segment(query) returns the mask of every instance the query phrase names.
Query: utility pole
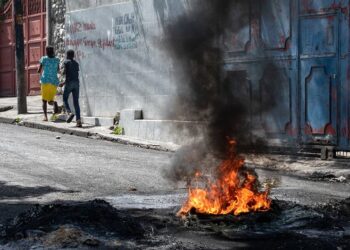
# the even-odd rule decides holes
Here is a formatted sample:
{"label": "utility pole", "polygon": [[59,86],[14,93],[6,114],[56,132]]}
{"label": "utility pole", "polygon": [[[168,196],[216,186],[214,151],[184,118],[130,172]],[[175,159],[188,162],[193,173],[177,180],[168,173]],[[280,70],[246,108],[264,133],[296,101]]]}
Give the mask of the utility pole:
{"label": "utility pole", "polygon": [[51,11],[52,7],[51,4],[51,0],[46,0],[46,44],[49,46],[51,46],[52,42],[51,25]]}
{"label": "utility pole", "polygon": [[13,0],[13,15],[15,35],[16,47],[15,51],[16,63],[16,78],[17,100],[17,108],[18,114],[23,114],[27,113],[27,100],[26,96],[27,94],[25,78],[25,73],[24,50],[24,45],[23,22],[23,6],[21,0]]}

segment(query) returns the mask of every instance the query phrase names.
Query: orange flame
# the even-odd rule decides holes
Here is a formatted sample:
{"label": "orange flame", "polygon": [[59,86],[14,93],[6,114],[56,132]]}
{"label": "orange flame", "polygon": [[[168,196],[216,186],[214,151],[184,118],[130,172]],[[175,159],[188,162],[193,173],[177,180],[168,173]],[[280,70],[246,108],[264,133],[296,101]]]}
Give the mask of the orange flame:
{"label": "orange flame", "polygon": [[[237,215],[254,211],[266,211],[270,209],[271,201],[268,197],[269,191],[259,192],[257,189],[257,177],[246,171],[242,172],[242,167],[244,164],[244,159],[236,154],[236,142],[230,139],[229,144],[229,157],[218,166],[218,178],[214,183],[209,180],[206,181],[207,188],[189,187],[189,195],[187,200],[178,213],[178,216],[182,216],[187,214],[194,208],[197,213],[205,214],[220,215],[232,214]],[[196,172],[194,180],[199,183],[202,176],[201,172]]]}

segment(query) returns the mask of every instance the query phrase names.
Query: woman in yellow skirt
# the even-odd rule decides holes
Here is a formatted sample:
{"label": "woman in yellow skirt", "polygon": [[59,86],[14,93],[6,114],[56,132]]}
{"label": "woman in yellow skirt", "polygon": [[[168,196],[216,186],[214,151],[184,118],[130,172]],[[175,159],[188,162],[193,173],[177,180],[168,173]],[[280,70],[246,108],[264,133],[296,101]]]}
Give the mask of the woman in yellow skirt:
{"label": "woman in yellow skirt", "polygon": [[55,99],[57,88],[59,84],[59,80],[57,75],[59,70],[59,63],[60,63],[59,59],[55,57],[54,49],[51,45],[46,48],[46,56],[42,57],[39,62],[40,62],[40,66],[38,70],[38,74],[42,72],[40,79],[41,88],[41,92],[43,104],[44,117],[44,121],[48,121],[47,112],[47,103],[54,106],[54,113],[58,113],[58,107],[57,103]]}

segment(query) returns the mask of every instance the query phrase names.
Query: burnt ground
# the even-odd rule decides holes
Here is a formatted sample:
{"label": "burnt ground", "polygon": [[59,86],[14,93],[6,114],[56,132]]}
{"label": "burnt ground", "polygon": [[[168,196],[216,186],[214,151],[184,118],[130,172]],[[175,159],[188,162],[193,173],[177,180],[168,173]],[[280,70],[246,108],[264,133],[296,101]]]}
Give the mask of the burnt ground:
{"label": "burnt ground", "polygon": [[237,216],[212,216],[192,214],[185,218],[179,218],[175,216],[178,208],[168,209],[115,209],[107,202],[100,200],[77,203],[60,203],[42,206],[33,206],[26,212],[0,226],[1,244],[0,249],[59,249],[63,248],[94,249],[258,249],[350,249],[350,198],[340,202],[336,202],[314,208],[304,206],[289,202],[274,200],[271,211]]}

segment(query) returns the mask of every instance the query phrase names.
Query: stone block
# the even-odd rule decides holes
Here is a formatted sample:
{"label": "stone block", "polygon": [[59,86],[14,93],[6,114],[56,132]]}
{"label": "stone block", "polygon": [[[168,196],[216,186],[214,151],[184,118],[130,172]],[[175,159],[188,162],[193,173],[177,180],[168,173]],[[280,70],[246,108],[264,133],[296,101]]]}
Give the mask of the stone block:
{"label": "stone block", "polygon": [[101,126],[110,127],[114,125],[114,120],[113,118],[101,117],[82,117],[82,119],[83,123],[92,125],[97,126]]}
{"label": "stone block", "polygon": [[145,139],[150,140],[155,140],[154,137],[155,124],[158,122],[154,121],[151,121],[150,120],[146,121],[147,123],[147,131],[146,129]]}
{"label": "stone block", "polygon": [[136,137],[140,138],[145,139],[147,138],[147,130],[148,122],[146,121],[138,120],[134,120],[136,121],[134,122],[139,124],[138,129],[138,136]]}

